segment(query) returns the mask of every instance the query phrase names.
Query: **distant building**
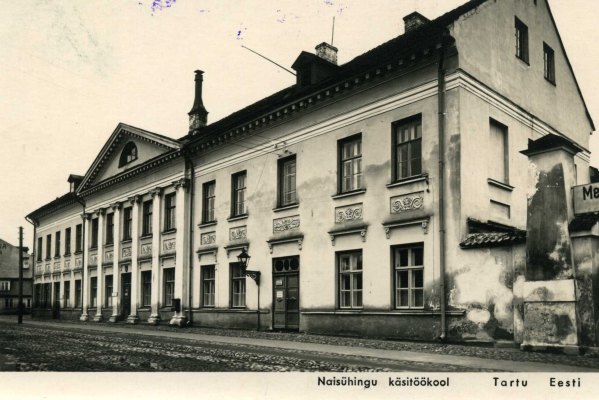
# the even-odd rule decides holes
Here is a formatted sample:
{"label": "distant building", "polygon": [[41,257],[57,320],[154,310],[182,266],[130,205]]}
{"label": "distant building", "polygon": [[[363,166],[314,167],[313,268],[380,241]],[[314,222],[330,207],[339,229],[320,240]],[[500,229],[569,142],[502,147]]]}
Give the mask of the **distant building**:
{"label": "distant building", "polygon": [[[18,246],[14,246],[5,241],[0,238],[0,314],[16,314],[18,310],[19,290],[19,250]],[[24,247],[23,252],[23,302],[25,311],[29,313],[32,303],[32,293],[33,277],[32,268],[30,268],[30,263],[28,249]]]}
{"label": "distant building", "polygon": [[[197,70],[189,133],[177,140],[120,123],[83,177],[70,176],[71,192],[28,215],[35,224],[36,315],[115,321],[185,324],[219,327],[279,329],[320,333],[433,340],[439,337],[455,340],[511,340],[522,344],[524,307],[518,291],[526,267],[528,157],[520,153],[533,140],[555,136],[572,143],[574,184],[589,183],[589,136],[594,128],[546,0],[472,0],[432,21],[415,12],[405,17],[405,33],[339,66],[336,47],[322,42],[314,54],[302,51],[292,66],[297,74],[297,83],[209,125],[202,97],[203,72]],[[260,272],[259,281],[251,281],[236,258],[245,249],[251,256],[248,270]]]}

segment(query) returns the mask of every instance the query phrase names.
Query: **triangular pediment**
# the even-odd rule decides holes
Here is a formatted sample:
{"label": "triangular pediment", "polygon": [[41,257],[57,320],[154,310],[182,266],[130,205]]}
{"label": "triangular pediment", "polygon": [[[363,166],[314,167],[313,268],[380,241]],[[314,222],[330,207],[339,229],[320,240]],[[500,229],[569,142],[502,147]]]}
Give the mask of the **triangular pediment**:
{"label": "triangular pediment", "polygon": [[180,148],[180,144],[177,140],[128,125],[120,123],[107,141],[86,173],[80,186],[78,191],[82,191],[93,186],[98,183],[106,180],[130,170],[134,169],[153,159],[171,151],[176,150]]}

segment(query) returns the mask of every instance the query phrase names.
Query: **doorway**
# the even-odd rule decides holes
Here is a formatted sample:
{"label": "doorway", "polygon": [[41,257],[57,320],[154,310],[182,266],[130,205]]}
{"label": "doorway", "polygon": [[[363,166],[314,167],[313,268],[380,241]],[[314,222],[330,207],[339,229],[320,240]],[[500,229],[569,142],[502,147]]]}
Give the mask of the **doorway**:
{"label": "doorway", "polygon": [[277,258],[273,259],[273,328],[284,330],[299,330],[299,265],[299,256],[291,256],[289,257]]}
{"label": "doorway", "polygon": [[126,319],[130,315],[131,311],[131,273],[121,273],[121,314],[122,318]]}

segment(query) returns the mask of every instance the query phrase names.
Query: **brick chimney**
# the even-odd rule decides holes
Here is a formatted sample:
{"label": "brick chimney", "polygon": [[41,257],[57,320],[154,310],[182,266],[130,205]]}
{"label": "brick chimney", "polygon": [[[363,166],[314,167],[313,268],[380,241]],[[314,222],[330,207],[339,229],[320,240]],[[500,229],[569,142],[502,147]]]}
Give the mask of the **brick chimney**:
{"label": "brick chimney", "polygon": [[195,97],[194,102],[192,108],[188,114],[189,116],[189,134],[198,133],[196,132],[207,125],[207,117],[208,113],[206,109],[203,104],[202,95],[203,71],[199,70],[195,70]]}
{"label": "brick chimney", "polygon": [[404,22],[405,32],[409,32],[431,21],[421,14],[417,12],[414,12],[408,15],[403,18]]}
{"label": "brick chimney", "polygon": [[325,42],[323,42],[315,47],[316,53],[317,56],[337,66],[337,56],[338,48],[335,47]]}

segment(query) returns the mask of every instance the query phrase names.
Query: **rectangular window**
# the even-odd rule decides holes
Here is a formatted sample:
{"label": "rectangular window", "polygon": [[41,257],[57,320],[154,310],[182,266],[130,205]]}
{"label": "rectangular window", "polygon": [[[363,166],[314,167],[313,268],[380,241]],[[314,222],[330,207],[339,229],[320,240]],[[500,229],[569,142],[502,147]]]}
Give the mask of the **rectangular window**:
{"label": "rectangular window", "polygon": [[152,223],[153,207],[153,203],[151,200],[143,203],[142,218],[142,236],[147,236],[152,235]]}
{"label": "rectangular window", "polygon": [[245,275],[241,266],[237,263],[232,263],[230,266],[231,280],[230,284],[231,290],[231,307],[245,307],[246,293],[246,280]]}
{"label": "rectangular window", "polygon": [[97,277],[91,277],[90,280],[90,307],[95,308],[97,305]]}
{"label": "rectangular window", "polygon": [[58,230],[55,234],[55,252],[54,256],[56,257],[60,257],[61,241],[61,232],[59,231]]}
{"label": "rectangular window", "polygon": [[105,296],[104,307],[112,307],[112,303],[113,283],[113,275],[106,275],[105,278]]}
{"label": "rectangular window", "polygon": [[64,308],[68,308],[71,307],[70,300],[70,281],[66,280],[68,281],[64,281],[64,295],[63,306]]}
{"label": "rectangular window", "polygon": [[508,128],[504,125],[492,119],[490,121],[490,151],[491,149],[489,160],[489,178],[502,183],[509,184],[509,162],[508,139]]}
{"label": "rectangular window", "polygon": [[78,252],[78,253],[82,251],[82,224],[78,224],[77,226],[76,224],[76,252]]}
{"label": "rectangular window", "polygon": [[416,246],[395,248],[394,253],[394,272],[395,304],[396,308],[424,308],[423,271],[423,248],[421,244]]}
{"label": "rectangular window", "polygon": [[278,167],[278,206],[283,207],[295,204],[297,203],[296,182],[296,155],[279,160]]}
{"label": "rectangular window", "polygon": [[396,181],[422,174],[422,126],[421,115],[393,123],[393,145],[394,151],[393,155],[394,165],[394,180]]}
{"label": "rectangular window", "polygon": [[51,257],[51,236],[49,233],[46,237],[46,258],[48,261]]}
{"label": "rectangular window", "polygon": [[202,266],[201,272],[202,290],[202,307],[215,307],[215,268],[212,264],[211,266]]}
{"label": "rectangular window", "polygon": [[43,247],[42,249],[43,243],[43,238],[41,237],[38,238],[37,249],[37,261],[42,261],[42,257]]}
{"label": "rectangular window", "polygon": [[65,229],[65,255],[70,255],[71,253],[71,229],[70,227]]}
{"label": "rectangular window", "polygon": [[339,173],[339,192],[344,193],[364,188],[363,187],[362,160],[362,147],[361,134],[359,135],[350,137],[350,138],[339,141],[338,145]]}
{"label": "rectangular window", "polygon": [[246,186],[247,174],[245,170],[241,172],[237,173],[232,176],[232,211],[231,216],[233,217],[245,215],[247,212],[245,199],[246,197]]}
{"label": "rectangular window", "polygon": [[98,218],[95,218],[91,220],[91,233],[90,248],[94,249],[98,247],[98,233],[99,227],[98,222],[99,224]]}
{"label": "rectangular window", "polygon": [[143,271],[141,275],[142,285],[142,306],[147,307],[151,306],[151,301],[152,279],[152,271]]}
{"label": "rectangular window", "polygon": [[362,308],[362,251],[357,251],[337,254],[339,282],[339,308]]}
{"label": "rectangular window", "polygon": [[81,280],[75,280],[75,307],[80,308],[82,305],[82,291]]}
{"label": "rectangular window", "polygon": [[516,56],[523,61],[528,64],[529,62],[528,39],[528,27],[517,18],[515,18],[515,28],[516,50]]}
{"label": "rectangular window", "polygon": [[202,218],[202,222],[206,223],[215,221],[215,181],[203,183]]}
{"label": "rectangular window", "polygon": [[132,209],[133,208],[129,207],[123,209],[123,239],[124,241],[133,239],[132,238]]}
{"label": "rectangular window", "polygon": [[173,268],[163,269],[164,283],[163,289],[164,295],[163,303],[165,307],[172,307],[173,305],[174,292],[175,282],[175,269]]}
{"label": "rectangular window", "polygon": [[555,58],[553,49],[545,43],[543,43],[544,61],[544,78],[554,84],[556,83],[555,74]]}
{"label": "rectangular window", "polygon": [[7,280],[3,280],[5,281],[0,281],[0,291],[10,291],[10,284],[11,282]]}
{"label": "rectangular window", "polygon": [[114,242],[114,215],[115,214],[111,213],[106,215],[106,242],[105,240],[106,245],[112,245]]}
{"label": "rectangular window", "polygon": [[171,193],[165,196],[165,213],[164,230],[167,231],[175,229],[176,225],[175,215],[176,211],[176,193]]}
{"label": "rectangular window", "polygon": [[9,298],[5,298],[5,308],[13,308],[13,298],[7,297]]}

